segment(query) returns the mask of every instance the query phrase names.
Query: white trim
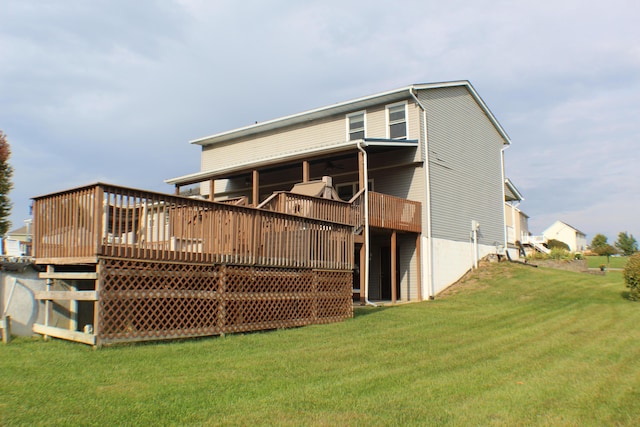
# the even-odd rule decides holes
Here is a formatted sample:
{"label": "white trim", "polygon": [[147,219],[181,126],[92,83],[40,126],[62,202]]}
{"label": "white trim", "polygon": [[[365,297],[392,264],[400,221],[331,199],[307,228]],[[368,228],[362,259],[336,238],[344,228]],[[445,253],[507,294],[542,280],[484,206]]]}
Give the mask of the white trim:
{"label": "white trim", "polygon": [[221,168],[214,170],[210,170],[202,171],[178,177],[165,180],[164,182],[172,185],[176,184],[185,185],[200,183],[204,179],[208,179],[211,175],[220,176],[245,169],[250,166],[256,168],[268,165],[276,161],[283,160],[289,160],[304,159],[310,155],[331,153],[341,151],[347,148],[356,148],[356,141],[347,141],[323,147],[315,147],[311,149],[290,152],[257,160],[240,163]]}
{"label": "white trim", "polygon": [[219,177],[244,170],[248,168],[259,168],[271,165],[275,162],[286,160],[287,161],[303,160],[313,155],[321,155],[344,151],[350,148],[357,149],[357,143],[360,142],[364,145],[371,146],[406,147],[414,147],[418,146],[418,142],[410,141],[395,142],[375,141],[371,142],[364,140],[355,140],[351,141],[344,141],[339,143],[297,151],[289,152],[278,155],[231,165],[213,170],[202,171],[165,180],[164,182],[171,185],[188,185],[201,183],[210,178]]}

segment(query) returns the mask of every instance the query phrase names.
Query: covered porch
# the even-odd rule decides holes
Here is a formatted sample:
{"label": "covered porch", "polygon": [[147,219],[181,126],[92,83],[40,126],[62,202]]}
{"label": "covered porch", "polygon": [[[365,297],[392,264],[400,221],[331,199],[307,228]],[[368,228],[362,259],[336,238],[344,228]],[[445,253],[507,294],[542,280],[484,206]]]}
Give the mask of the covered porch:
{"label": "covered porch", "polygon": [[[303,154],[297,153],[266,160],[200,172],[165,181],[175,186],[175,192],[222,202],[247,205],[280,212],[351,224],[354,228],[354,243],[356,244],[353,296],[364,303],[371,297],[380,300],[398,301],[421,300],[421,255],[420,238],[422,230],[422,203],[406,198],[408,184],[395,185],[386,177],[389,173],[403,168],[409,170],[421,163],[417,158],[418,140],[364,139],[349,142]],[[302,194],[293,189],[305,183],[311,184],[323,181],[332,187],[334,196],[324,200],[321,194]],[[411,280],[411,286],[400,287],[400,282]],[[374,191],[379,185],[385,192]],[[369,286],[373,292],[369,294]]]}

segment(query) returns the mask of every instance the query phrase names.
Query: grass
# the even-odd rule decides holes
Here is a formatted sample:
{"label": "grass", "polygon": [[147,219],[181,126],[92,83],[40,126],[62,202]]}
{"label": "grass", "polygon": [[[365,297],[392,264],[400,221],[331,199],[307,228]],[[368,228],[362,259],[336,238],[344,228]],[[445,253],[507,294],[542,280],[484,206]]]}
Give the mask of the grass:
{"label": "grass", "polygon": [[0,346],[0,425],[454,425],[521,426],[538,425],[635,425],[640,408],[640,304],[628,301],[620,271],[598,276],[502,263],[488,265],[436,301],[392,307],[357,309],[355,318],[342,323],[217,338],[93,349],[87,346],[55,340],[18,339],[8,346]]}
{"label": "grass", "polygon": [[621,269],[625,267],[629,257],[624,256],[614,257],[610,257],[609,262],[606,256],[586,256],[587,262],[589,268],[597,268],[601,265],[606,265],[610,268],[617,268]]}

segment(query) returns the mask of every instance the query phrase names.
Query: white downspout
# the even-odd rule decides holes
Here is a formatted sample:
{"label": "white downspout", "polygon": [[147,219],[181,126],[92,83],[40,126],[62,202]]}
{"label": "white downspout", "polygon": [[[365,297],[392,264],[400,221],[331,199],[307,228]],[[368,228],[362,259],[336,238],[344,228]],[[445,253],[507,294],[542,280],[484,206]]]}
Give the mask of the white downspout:
{"label": "white downspout", "polygon": [[[505,181],[504,158],[504,151],[510,146],[508,145],[501,147],[501,164],[502,178],[501,176],[502,200],[503,205],[504,207],[505,193]],[[506,226],[506,212],[503,206],[503,221],[504,227],[503,233],[504,243],[503,248],[506,253],[508,246],[508,240]],[[515,222],[513,225],[515,230]]]}
{"label": "white downspout", "polygon": [[433,245],[431,221],[431,202],[429,164],[428,133],[426,108],[424,106],[415,95],[412,89],[408,91],[422,111],[423,116],[424,134],[424,165],[426,193],[426,230],[428,243],[427,248],[427,264],[428,272],[426,276],[427,280],[427,298],[432,300],[435,296],[435,293],[433,271]]}
{"label": "white downspout", "polygon": [[365,304],[374,306],[378,305],[368,300],[368,293],[370,273],[370,244],[369,221],[368,181],[368,159],[366,150],[364,150],[363,145],[366,146],[365,142],[359,139],[356,143],[357,149],[363,154],[364,194],[363,192],[364,200],[364,234],[365,256],[365,269],[364,273],[365,277],[364,284],[364,296]]}
{"label": "white downspout", "polygon": [[478,268],[478,235],[477,231],[479,227],[478,221],[472,220],[472,225],[471,223],[472,231],[472,237],[473,243],[472,241],[473,263],[473,268],[476,269]]}

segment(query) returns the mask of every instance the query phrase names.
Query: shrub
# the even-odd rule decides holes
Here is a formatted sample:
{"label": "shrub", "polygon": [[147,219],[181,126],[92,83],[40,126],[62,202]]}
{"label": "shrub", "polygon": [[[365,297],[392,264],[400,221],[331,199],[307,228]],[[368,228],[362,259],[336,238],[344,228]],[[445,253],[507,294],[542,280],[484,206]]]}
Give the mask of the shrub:
{"label": "shrub", "polygon": [[640,299],[640,253],[634,255],[629,258],[627,263],[623,271],[623,274],[626,285],[630,290],[629,299],[636,301]]}
{"label": "shrub", "polygon": [[556,247],[552,249],[548,255],[549,259],[560,260],[568,260],[572,259],[572,256],[570,252],[563,248]]}
{"label": "shrub", "polygon": [[564,242],[554,239],[549,239],[547,242],[547,247],[552,250],[555,249],[562,249],[566,251],[570,251],[570,247]]}
{"label": "shrub", "polygon": [[534,252],[527,257],[527,258],[531,260],[543,260],[548,259],[548,255],[544,253],[540,252]]}

